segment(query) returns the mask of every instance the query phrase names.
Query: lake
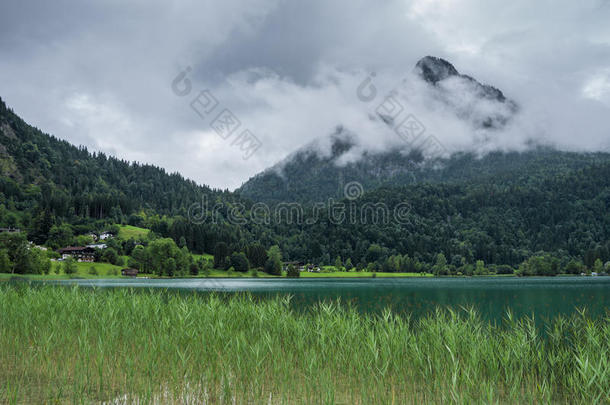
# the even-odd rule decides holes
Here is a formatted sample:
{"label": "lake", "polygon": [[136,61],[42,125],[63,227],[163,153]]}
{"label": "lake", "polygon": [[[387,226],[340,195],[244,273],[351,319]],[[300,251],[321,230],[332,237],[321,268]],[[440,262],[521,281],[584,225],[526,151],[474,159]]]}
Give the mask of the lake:
{"label": "lake", "polygon": [[610,314],[610,277],[561,277],[551,278],[483,277],[479,278],[434,278],[308,279],[258,279],[244,278],[218,279],[214,278],[200,279],[138,279],[80,280],[58,281],[59,284],[76,284],[84,287],[117,288],[121,287],[166,289],[187,292],[214,292],[231,293],[248,292],[257,297],[265,297],[289,294],[293,296],[292,305],[297,309],[303,309],[322,301],[341,299],[341,303],[349,303],[364,312],[379,312],[388,307],[400,313],[409,313],[417,317],[430,312],[439,306],[456,308],[473,306],[486,319],[500,322],[509,308],[516,316],[534,315],[538,321],[547,320],[559,314],[570,315],[578,309],[585,309],[589,316],[596,318]]}

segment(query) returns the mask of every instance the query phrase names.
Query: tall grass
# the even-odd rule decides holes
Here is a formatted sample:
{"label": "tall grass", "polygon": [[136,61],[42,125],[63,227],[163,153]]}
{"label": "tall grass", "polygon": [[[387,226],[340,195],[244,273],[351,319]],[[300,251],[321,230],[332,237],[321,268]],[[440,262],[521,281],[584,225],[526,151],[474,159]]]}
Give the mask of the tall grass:
{"label": "tall grass", "polygon": [[265,403],[341,403],[358,404],[397,403],[607,403],[610,399],[610,319],[590,320],[583,314],[569,318],[557,318],[544,333],[529,319],[514,319],[509,313],[504,325],[494,326],[480,319],[474,311],[438,310],[435,314],[416,320],[398,316],[388,311],[379,316],[368,315],[334,304],[322,304],[302,314],[291,311],[287,297],[258,302],[247,296],[220,297],[122,289],[108,290],[0,285],[0,403],[9,403]]}

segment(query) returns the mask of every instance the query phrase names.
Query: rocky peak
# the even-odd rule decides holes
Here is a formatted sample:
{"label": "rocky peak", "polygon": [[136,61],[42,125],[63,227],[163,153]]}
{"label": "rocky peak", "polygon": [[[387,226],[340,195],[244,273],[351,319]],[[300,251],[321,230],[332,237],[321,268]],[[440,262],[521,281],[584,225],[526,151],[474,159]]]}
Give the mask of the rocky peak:
{"label": "rocky peak", "polygon": [[416,71],[423,79],[429,83],[434,84],[449,77],[459,75],[459,73],[453,65],[444,59],[431,56],[426,56],[417,62],[416,67]]}

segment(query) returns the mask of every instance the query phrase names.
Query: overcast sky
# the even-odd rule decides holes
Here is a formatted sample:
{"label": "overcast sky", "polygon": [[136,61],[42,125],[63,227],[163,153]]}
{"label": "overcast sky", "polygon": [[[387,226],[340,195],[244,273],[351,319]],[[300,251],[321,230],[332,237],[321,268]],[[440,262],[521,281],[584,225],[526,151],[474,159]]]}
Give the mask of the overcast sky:
{"label": "overcast sky", "polygon": [[[548,142],[564,149],[609,150],[610,134],[610,0],[412,0],[199,0],[175,2],[148,0],[67,1],[21,0],[0,2],[0,95],[24,120],[60,138],[123,158],[158,165],[214,187],[234,188],[312,140],[330,134],[338,124],[375,141],[375,128],[367,124],[363,103],[356,95],[357,86],[372,72],[376,72],[375,88],[390,90],[425,55],[441,56],[452,62],[459,71],[497,87],[521,105],[524,117],[517,129],[502,139],[524,142],[531,139]],[[226,140],[214,130],[211,121],[226,107],[241,124]],[[189,105],[205,89],[219,104],[203,119]],[[261,147],[247,160],[236,140],[245,129],[260,140]],[[427,127],[451,145],[454,130],[443,120],[428,117]],[[172,81],[187,67],[191,90],[180,96],[172,88]]]}

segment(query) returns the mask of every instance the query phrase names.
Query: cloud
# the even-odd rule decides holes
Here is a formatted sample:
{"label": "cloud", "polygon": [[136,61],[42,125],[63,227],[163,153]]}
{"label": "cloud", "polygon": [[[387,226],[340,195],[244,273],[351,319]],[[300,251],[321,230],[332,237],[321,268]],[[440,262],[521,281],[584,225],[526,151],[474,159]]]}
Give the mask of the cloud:
{"label": "cloud", "polygon": [[[494,139],[498,147],[519,148],[531,138],[569,149],[594,150],[608,148],[608,70],[610,66],[610,8],[607,1],[530,1],[378,0],[313,0],[305,2],[281,0],[184,1],[176,4],[159,1],[95,1],[89,2],[27,0],[0,4],[0,96],[29,122],[64,139],[128,159],[157,164],[211,186],[232,188],[313,140],[333,133],[341,124],[362,141],[362,150],[382,150],[397,142],[396,135],[379,122],[369,119],[374,107],[358,99],[355,89],[374,71],[374,83],[381,95],[397,86],[408,76],[417,60],[430,53],[452,61],[460,71],[499,88],[522,107],[519,119]],[[193,96],[206,88],[227,108],[263,143],[260,149],[246,161],[232,139],[224,140],[210,127],[210,119],[204,121],[188,106]],[[435,135],[451,148],[467,148],[484,136],[459,120],[423,90],[412,94],[408,105]],[[178,98],[171,90],[172,79],[189,65],[193,94]],[[475,107],[482,110],[494,107],[482,104]]]}

